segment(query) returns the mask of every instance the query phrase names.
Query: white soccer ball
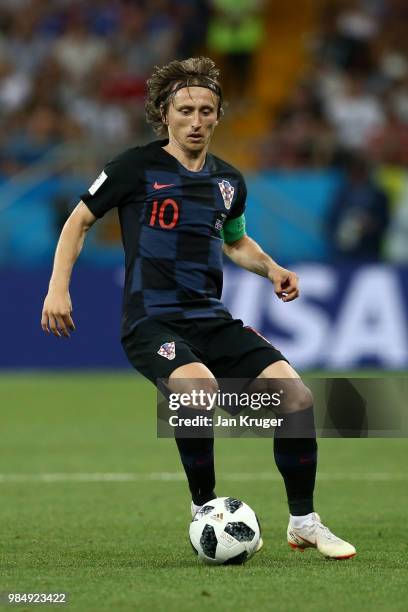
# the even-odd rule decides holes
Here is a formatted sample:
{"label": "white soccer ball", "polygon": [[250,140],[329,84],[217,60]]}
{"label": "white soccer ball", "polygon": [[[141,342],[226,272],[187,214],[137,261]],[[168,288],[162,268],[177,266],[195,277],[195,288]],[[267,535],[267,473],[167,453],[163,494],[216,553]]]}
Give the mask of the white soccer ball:
{"label": "white soccer ball", "polygon": [[254,511],[243,501],[230,497],[219,497],[208,502],[198,511],[191,522],[189,532],[191,545],[200,559],[209,564],[241,564],[246,562],[254,553],[260,538],[260,524]]}

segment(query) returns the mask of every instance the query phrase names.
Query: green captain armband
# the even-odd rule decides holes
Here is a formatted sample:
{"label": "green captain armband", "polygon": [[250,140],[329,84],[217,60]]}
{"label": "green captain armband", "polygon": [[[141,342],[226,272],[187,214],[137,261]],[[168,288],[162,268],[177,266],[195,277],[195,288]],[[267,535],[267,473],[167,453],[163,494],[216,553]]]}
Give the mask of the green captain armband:
{"label": "green captain armband", "polygon": [[245,215],[243,214],[238,217],[226,221],[221,232],[221,236],[225,243],[229,244],[234,242],[242,238],[245,234],[245,226],[246,228]]}

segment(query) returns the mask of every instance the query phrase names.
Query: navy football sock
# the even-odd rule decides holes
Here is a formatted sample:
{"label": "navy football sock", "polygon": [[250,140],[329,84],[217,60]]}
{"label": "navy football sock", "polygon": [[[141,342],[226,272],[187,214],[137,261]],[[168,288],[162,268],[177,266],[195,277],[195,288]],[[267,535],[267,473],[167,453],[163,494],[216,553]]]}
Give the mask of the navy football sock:
{"label": "navy football sock", "polygon": [[182,462],[187,478],[192,497],[193,503],[197,505],[201,505],[217,496],[214,492],[215,484],[214,455],[213,449],[214,443],[214,438],[176,438],[176,441]]}
{"label": "navy football sock", "polygon": [[280,430],[275,432],[274,447],[274,455],[276,464],[284,480],[290,513],[295,516],[305,515],[314,511],[313,500],[317,463],[317,445],[315,437],[293,437],[295,435],[307,434],[313,436],[314,431],[313,410],[312,407],[305,410],[285,416],[283,426]]}
{"label": "navy football sock", "polygon": [[[181,459],[187,478],[192,497],[193,503],[197,505],[202,505],[206,502],[216,497],[214,492],[215,484],[214,451],[214,442],[212,426],[207,426],[185,426],[181,429],[175,430],[175,437]],[[208,416],[208,413],[187,407],[181,407],[178,412],[179,417],[186,418],[193,418],[199,416]],[[182,437],[178,437],[183,433]]]}

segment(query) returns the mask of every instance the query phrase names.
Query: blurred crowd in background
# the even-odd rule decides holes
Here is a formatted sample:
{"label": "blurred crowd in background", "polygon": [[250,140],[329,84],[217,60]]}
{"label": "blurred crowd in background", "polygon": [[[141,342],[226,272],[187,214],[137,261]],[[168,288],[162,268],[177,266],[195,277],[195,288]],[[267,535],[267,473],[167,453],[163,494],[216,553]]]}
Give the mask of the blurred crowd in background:
{"label": "blurred crowd in background", "polygon": [[58,143],[85,140],[99,142],[136,140],[147,133],[143,119],[143,102],[146,80],[155,64],[163,64],[174,58],[193,54],[204,41],[207,29],[208,8],[205,2],[176,0],[150,0],[146,2],[128,2],[120,0],[11,0],[0,2],[0,86],[2,171],[11,174],[25,165],[37,160]]}
{"label": "blurred crowd in background", "polygon": [[360,0],[330,3],[322,10],[318,30],[308,34],[305,42],[311,59],[310,66],[280,110],[274,122],[274,128],[264,152],[267,165],[289,168],[304,167],[341,166],[356,156],[363,157],[370,161],[408,167],[408,38],[405,33],[408,16],[408,4],[403,0]]}
{"label": "blurred crowd in background", "polygon": [[[123,147],[148,140],[153,135],[144,120],[145,83],[154,65],[198,54],[207,54],[221,64],[230,116],[239,118],[256,105],[257,87],[252,83],[259,55],[267,51],[268,19],[273,19],[272,1],[256,0],[0,0],[0,175],[3,182],[19,176],[62,148],[87,146],[97,150],[98,163]],[[375,260],[384,256],[383,239],[391,230],[395,260],[408,260],[408,219],[404,207],[394,207],[398,181],[393,174],[378,171],[385,166],[408,172],[408,38],[405,31],[408,18],[408,3],[404,0],[342,0],[335,2],[318,0],[319,10],[312,30],[305,32],[302,42],[306,68],[278,103],[268,109],[267,129],[253,131],[252,147],[256,160],[250,169],[259,171],[340,169],[343,177],[323,223],[334,257]],[[58,196],[53,201],[62,224],[70,205]],[[262,77],[273,82],[273,73]]]}
{"label": "blurred crowd in background", "polygon": [[326,221],[327,232],[335,259],[373,260],[385,258],[397,261],[408,261],[408,206],[405,182],[400,180],[401,174],[408,170],[408,39],[406,35],[408,4],[403,0],[341,0],[326,3],[321,12],[317,30],[306,35],[305,45],[310,61],[308,68],[272,119],[270,132],[262,143],[260,165],[265,168],[295,169],[324,167],[342,169],[344,179],[333,197]]}

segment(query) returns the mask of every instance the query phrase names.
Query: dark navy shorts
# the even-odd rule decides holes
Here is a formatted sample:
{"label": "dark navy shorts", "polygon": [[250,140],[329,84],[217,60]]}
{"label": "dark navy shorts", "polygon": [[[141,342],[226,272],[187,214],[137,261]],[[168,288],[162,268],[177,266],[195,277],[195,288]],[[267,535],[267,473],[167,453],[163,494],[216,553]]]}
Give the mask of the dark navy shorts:
{"label": "dark navy shorts", "polygon": [[287,361],[285,357],[253,328],[244,326],[242,321],[238,319],[217,317],[213,318],[165,321],[157,319],[149,319],[137,325],[131,333],[122,340],[122,345],[131,364],[143,375],[155,384],[158,378],[168,378],[174,370],[181,366],[194,362],[200,362],[207,366],[216,378],[255,378],[268,366],[280,360]]}

